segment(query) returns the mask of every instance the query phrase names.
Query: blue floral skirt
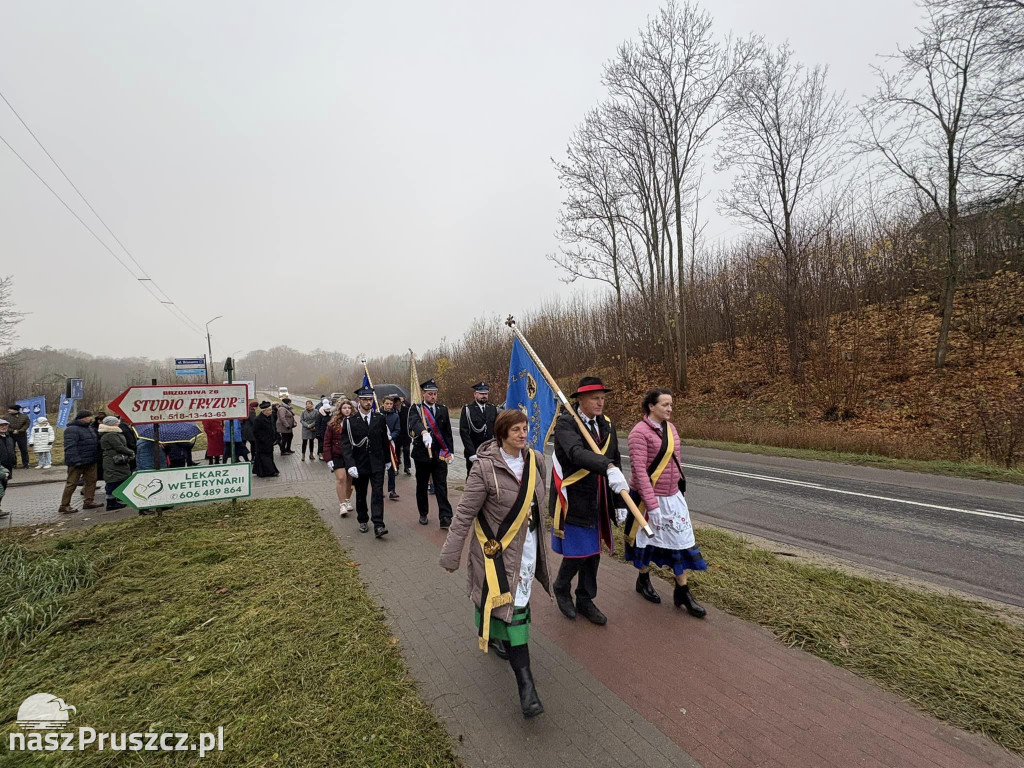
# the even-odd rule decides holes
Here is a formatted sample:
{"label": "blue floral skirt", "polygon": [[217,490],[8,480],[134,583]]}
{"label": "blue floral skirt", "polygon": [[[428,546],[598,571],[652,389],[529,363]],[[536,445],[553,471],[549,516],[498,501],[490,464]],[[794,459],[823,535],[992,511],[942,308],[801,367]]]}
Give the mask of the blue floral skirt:
{"label": "blue floral skirt", "polygon": [[625,548],[625,557],[639,569],[652,565],[669,568],[678,576],[686,570],[707,570],[708,566],[697,547],[675,550],[650,545],[641,549],[630,545],[627,541]]}

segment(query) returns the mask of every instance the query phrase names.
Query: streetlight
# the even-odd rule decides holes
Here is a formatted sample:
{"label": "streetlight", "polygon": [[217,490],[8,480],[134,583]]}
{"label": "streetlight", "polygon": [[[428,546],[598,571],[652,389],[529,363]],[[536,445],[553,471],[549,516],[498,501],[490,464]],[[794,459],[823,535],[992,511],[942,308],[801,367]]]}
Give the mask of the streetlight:
{"label": "streetlight", "polygon": [[208,355],[206,369],[206,383],[210,384],[209,376],[212,365],[212,349],[209,325],[216,320],[221,318],[224,316],[217,316],[206,322],[206,332],[208,344]]}

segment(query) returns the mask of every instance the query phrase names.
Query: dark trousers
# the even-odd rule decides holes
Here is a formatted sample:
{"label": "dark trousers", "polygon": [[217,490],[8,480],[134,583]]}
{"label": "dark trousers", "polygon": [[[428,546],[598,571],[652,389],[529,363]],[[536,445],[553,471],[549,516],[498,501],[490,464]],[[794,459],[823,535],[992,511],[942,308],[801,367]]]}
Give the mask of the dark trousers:
{"label": "dark trousers", "polygon": [[397,471],[394,466],[389,463],[387,467],[388,493],[395,493],[396,489],[396,481]]}
{"label": "dark trousers", "polygon": [[466,466],[467,478],[471,471],[474,463],[467,458],[466,461]]}
{"label": "dark trousers", "polygon": [[600,553],[584,558],[563,558],[553,587],[554,591],[565,594],[570,592],[572,578],[579,576],[575,593],[577,606],[593,602],[597,592],[597,575],[600,558]]}
{"label": "dark trousers", "polygon": [[[353,480],[356,502],[357,522],[365,523],[372,519],[374,526],[383,525],[383,489],[384,473],[382,469],[374,472],[360,473],[358,478]],[[369,487],[370,493],[370,506],[368,515],[367,498],[367,491]]]}
{"label": "dark trousers", "polygon": [[315,438],[308,438],[310,439],[302,438],[302,445],[301,450],[302,456],[306,454],[307,446],[308,444],[309,454],[311,458],[314,456]]}
{"label": "dark trousers", "polygon": [[294,433],[288,432],[286,433],[280,433],[279,446],[282,454],[287,452],[291,452],[291,448],[293,436]]}
{"label": "dark trousers", "polygon": [[410,455],[410,443],[404,442],[401,447],[401,461],[405,469],[411,469],[412,465]]}
{"label": "dark trousers", "polygon": [[29,468],[29,462],[27,433],[20,433],[12,436],[16,445],[20,452],[23,468]]}
{"label": "dark trousers", "polygon": [[433,480],[434,494],[438,504],[439,522],[450,523],[453,515],[447,492],[447,481],[448,467],[447,463],[438,459],[433,459],[426,461],[416,460],[415,465],[417,508],[421,517],[427,517],[429,511],[428,484]]}
{"label": "dark trousers", "polygon": [[[245,442],[235,442],[235,463],[242,461],[248,461],[249,455]],[[231,441],[226,441],[223,457],[224,463],[228,463],[231,455]]]}

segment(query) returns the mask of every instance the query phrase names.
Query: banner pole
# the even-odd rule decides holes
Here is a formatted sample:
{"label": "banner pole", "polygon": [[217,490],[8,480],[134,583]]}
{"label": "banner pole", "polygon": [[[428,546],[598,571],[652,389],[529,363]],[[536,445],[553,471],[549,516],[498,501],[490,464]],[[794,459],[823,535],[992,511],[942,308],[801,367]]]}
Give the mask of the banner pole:
{"label": "banner pole", "polygon": [[[373,383],[368,371],[366,360],[365,356],[361,356],[361,362],[364,369],[364,373],[371,389],[373,389]],[[393,442],[391,445],[392,450],[391,451],[390,462],[394,471],[397,473],[397,469],[396,457]],[[378,413],[382,413],[375,390],[373,394],[374,403]]]}
{"label": "banner pole", "polygon": [[[577,411],[571,404],[537,354],[517,326],[514,317],[510,315],[505,322],[511,329],[514,335],[521,343],[564,407],[573,417],[581,433],[593,452],[598,454],[602,453],[593,438],[590,432],[584,425]],[[635,504],[627,491],[620,491],[619,495],[625,502],[627,507],[634,517],[637,523],[648,536],[653,536],[653,531]]]}

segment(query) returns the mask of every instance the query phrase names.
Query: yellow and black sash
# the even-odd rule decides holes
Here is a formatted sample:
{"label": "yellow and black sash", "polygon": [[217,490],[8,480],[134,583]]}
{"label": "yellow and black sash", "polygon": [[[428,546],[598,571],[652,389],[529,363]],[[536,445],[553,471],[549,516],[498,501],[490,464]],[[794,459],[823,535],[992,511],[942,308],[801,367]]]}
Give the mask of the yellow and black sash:
{"label": "yellow and black sash", "polygon": [[497,534],[493,534],[482,509],[477,515],[473,529],[484,556],[485,578],[482,588],[479,610],[481,618],[478,628],[478,640],[480,649],[486,653],[488,649],[490,622],[492,609],[512,603],[513,599],[509,586],[502,554],[513,541],[524,523],[528,521],[534,501],[537,478],[536,460],[532,450],[526,450],[523,476],[518,494],[510,510],[500,525]]}
{"label": "yellow and black sash", "polygon": [[[653,488],[657,483],[669,463],[674,458],[675,448],[674,433],[667,421],[662,428],[662,442],[657,453],[646,470]],[[639,529],[634,516],[628,515],[625,529],[626,539],[631,546],[635,546],[636,537]],[[641,513],[647,519],[645,504],[639,494],[635,494],[634,498]]]}
{"label": "yellow and black sash", "polygon": [[[584,468],[578,470],[571,475],[563,478],[559,483],[556,475],[554,486],[554,510],[552,532],[555,537],[564,539],[565,518],[567,511],[567,497],[565,493],[565,489],[586,477],[591,472]],[[606,417],[602,417],[609,426],[609,431],[601,450],[602,455],[607,455],[611,445],[611,437],[610,420]]]}

